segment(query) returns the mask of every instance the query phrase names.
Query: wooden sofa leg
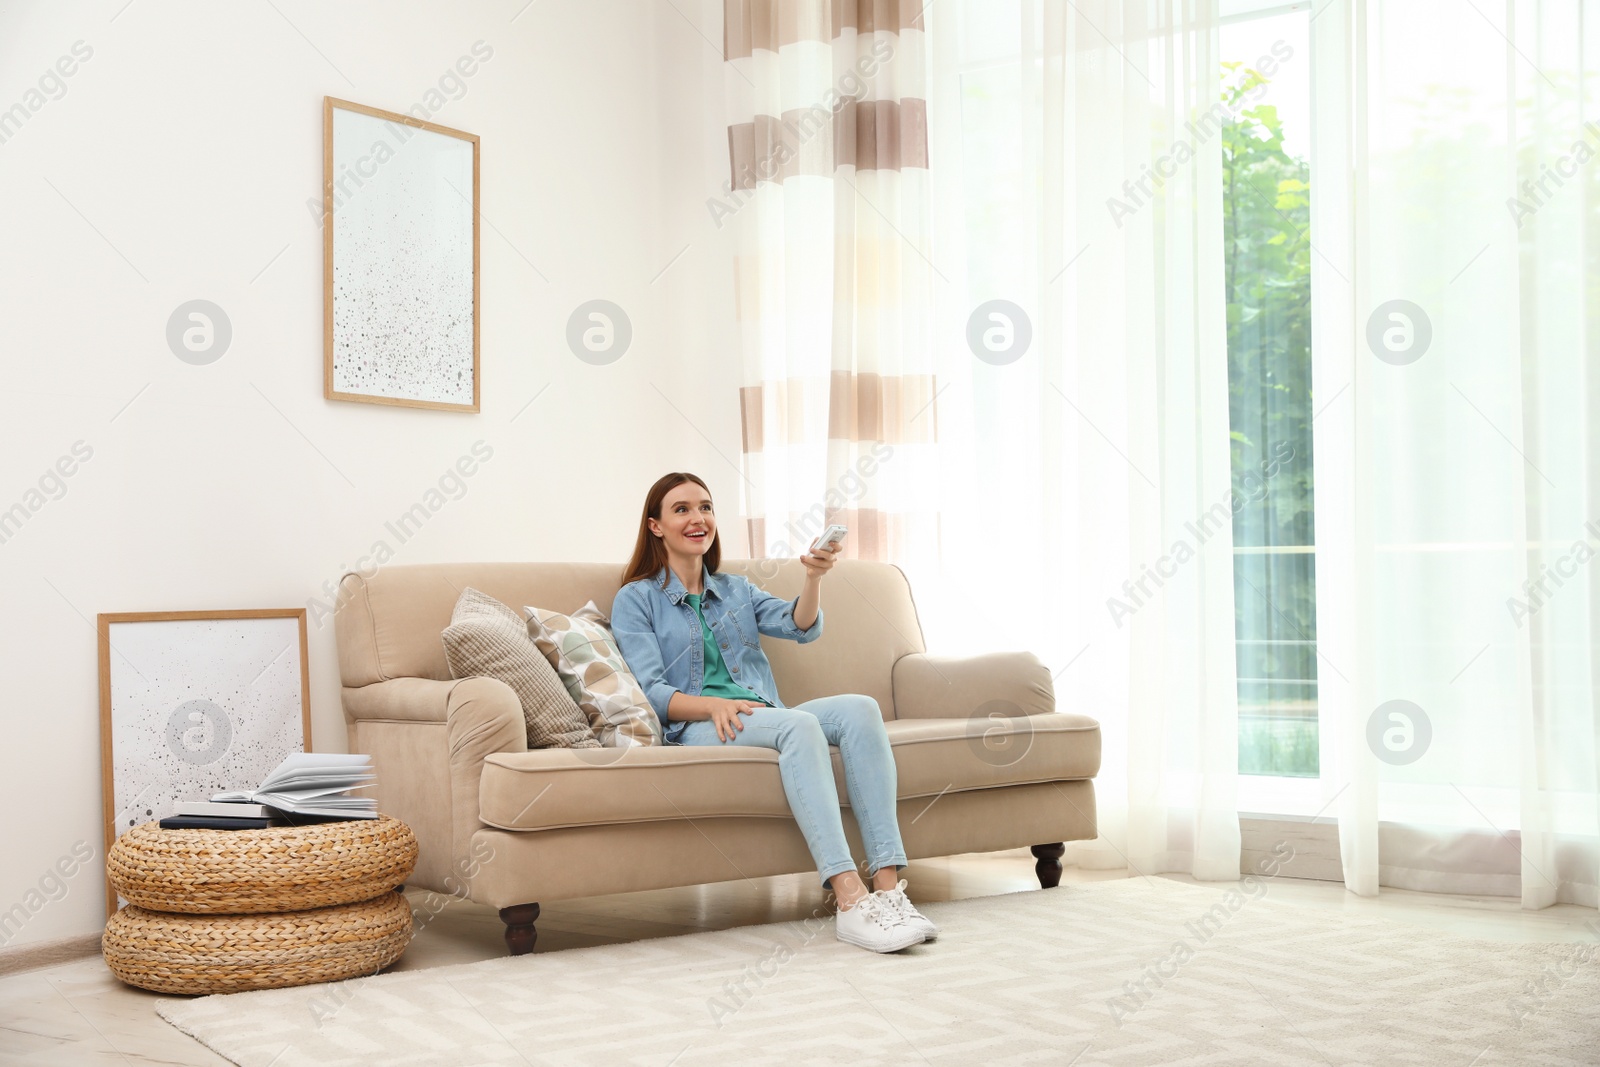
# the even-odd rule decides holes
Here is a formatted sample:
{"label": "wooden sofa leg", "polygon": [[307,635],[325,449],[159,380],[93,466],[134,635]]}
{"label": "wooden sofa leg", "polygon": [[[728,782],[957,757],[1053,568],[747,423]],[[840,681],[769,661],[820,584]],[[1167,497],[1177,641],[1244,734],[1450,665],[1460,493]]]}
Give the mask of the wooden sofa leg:
{"label": "wooden sofa leg", "polygon": [[505,926],[504,936],[510,955],[517,956],[533,952],[536,941],[535,923],[540,913],[539,903],[529,903],[499,909],[499,914]]}
{"label": "wooden sofa leg", "polygon": [[1036,859],[1035,870],[1042,888],[1058,887],[1064,870],[1060,861],[1065,851],[1065,844],[1060,842],[1031,846],[1031,851]]}

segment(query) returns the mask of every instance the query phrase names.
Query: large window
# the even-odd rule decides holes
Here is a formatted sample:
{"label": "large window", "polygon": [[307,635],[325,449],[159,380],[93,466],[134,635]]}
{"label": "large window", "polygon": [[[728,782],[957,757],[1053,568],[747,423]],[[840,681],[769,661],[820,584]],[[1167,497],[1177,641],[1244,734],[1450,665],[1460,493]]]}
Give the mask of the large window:
{"label": "large window", "polygon": [[1223,196],[1232,458],[1235,489],[1247,500],[1234,519],[1240,773],[1314,778],[1319,774],[1313,518],[1310,263],[1309,71],[1308,10],[1302,3],[1246,13],[1222,26],[1223,102],[1232,118],[1223,132]]}
{"label": "large window", "polygon": [[[1233,482],[1245,505],[1233,518],[1239,718],[1239,770],[1254,777],[1241,784],[1241,802],[1258,811],[1297,811],[1319,775],[1311,371],[1310,96],[1310,0],[1222,0],[1222,104],[1229,116],[1221,145]],[[996,0],[962,0],[952,11],[959,55],[961,225],[969,307],[993,298],[1023,299],[1050,278],[1031,274],[1039,246],[1038,173],[1026,123],[1041,121],[1041,106],[1029,87],[1041,71],[1039,55],[1022,53],[1024,5]],[[1010,500],[1028,500],[1038,477],[1036,443],[1026,436],[1027,420],[991,416],[978,430],[983,455],[993,462],[977,472],[986,490]],[[992,413],[1028,403],[1028,383],[1018,376],[988,375],[974,381],[976,409]],[[1081,13],[1072,13],[1087,40],[1098,32]],[[1101,269],[1091,255],[1076,269]],[[1060,667],[1079,649],[1066,647]]]}

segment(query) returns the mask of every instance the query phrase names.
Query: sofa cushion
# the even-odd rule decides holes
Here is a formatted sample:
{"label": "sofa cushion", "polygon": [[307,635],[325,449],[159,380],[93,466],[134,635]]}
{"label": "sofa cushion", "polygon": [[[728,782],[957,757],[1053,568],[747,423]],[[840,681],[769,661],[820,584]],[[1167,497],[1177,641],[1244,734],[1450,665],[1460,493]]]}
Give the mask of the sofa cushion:
{"label": "sofa cushion", "polygon": [[[640,749],[499,753],[486,757],[480,789],[480,813],[484,823],[503,829],[539,830],[564,827],[722,816],[792,817],[780,779],[776,750],[744,747],[671,745]],[[897,767],[898,798],[928,797],[930,805],[941,794],[1019,784],[1093,778],[1100,766],[1099,724],[1086,717],[1062,713],[1047,713],[1001,720],[959,719],[898,720],[885,723]],[[847,804],[842,764],[837,749],[832,750],[836,790],[842,806]]]}
{"label": "sofa cushion", "polygon": [[[1094,778],[1100,766],[1100,734],[1098,721],[1084,716],[1054,712],[992,719],[908,719],[885,723],[897,766],[897,797],[933,797],[945,791],[960,791],[1026,783]],[[843,765],[836,748],[831,753],[843,803]]]}
{"label": "sofa cushion", "polygon": [[664,743],[659,717],[632,674],[615,643],[606,617],[592,600],[570,615],[534,607],[524,607],[527,630],[536,646],[554,668],[574,701],[587,717],[595,735],[604,747],[656,746]]}
{"label": "sofa cushion", "polygon": [[460,594],[451,621],[440,636],[453,679],[486,676],[505,682],[517,695],[525,716],[528,748],[599,748],[599,744],[585,717],[529,637],[525,624],[513,609],[469,586]]}

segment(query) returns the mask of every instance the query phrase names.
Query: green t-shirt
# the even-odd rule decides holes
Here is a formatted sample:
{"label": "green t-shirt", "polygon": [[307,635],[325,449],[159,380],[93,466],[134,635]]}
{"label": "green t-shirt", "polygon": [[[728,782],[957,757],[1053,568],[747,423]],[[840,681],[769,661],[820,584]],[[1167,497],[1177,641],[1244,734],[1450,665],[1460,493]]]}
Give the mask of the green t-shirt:
{"label": "green t-shirt", "polygon": [[701,604],[702,594],[686,594],[685,599],[690,603],[699,619],[703,642],[704,676],[701,695],[753,701],[764,705],[766,701],[763,697],[737,684],[730,673],[720,652],[717,641],[704,616]]}

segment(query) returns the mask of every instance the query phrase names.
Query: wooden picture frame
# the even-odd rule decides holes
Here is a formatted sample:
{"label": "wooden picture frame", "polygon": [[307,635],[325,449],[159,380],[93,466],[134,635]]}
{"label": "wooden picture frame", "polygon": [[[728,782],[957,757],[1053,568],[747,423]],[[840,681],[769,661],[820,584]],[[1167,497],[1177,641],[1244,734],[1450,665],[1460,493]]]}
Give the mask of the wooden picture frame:
{"label": "wooden picture frame", "polygon": [[[477,413],[481,407],[479,136],[406,115],[331,97],[323,97],[324,395],[326,399],[416,408]],[[462,226],[441,224],[462,210],[462,202],[470,213],[470,265],[471,369],[470,400],[464,392],[464,344],[456,317],[468,306],[459,274],[465,267]],[[436,284],[420,286],[411,307],[400,304],[401,275],[434,271]],[[457,139],[471,145],[470,198],[445,172],[461,169],[463,149],[437,137]],[[415,249],[394,234],[413,220],[408,211],[435,224],[414,231]],[[335,128],[341,117],[355,143],[344,145]],[[396,323],[404,323],[406,341],[393,340]],[[336,246],[336,232],[343,234],[344,256]],[[351,355],[358,343],[363,354]],[[362,380],[370,388],[354,388]]]}
{"label": "wooden picture frame", "polygon": [[[107,854],[118,836],[132,825],[165,817],[176,800],[209,800],[212,793],[251,788],[293,751],[311,751],[307,613],[304,608],[104,613],[97,615],[104,845]],[[123,793],[138,789],[132,800],[119,796],[118,759],[138,767],[120,783]],[[107,916],[116,911],[117,895],[107,882]]]}

